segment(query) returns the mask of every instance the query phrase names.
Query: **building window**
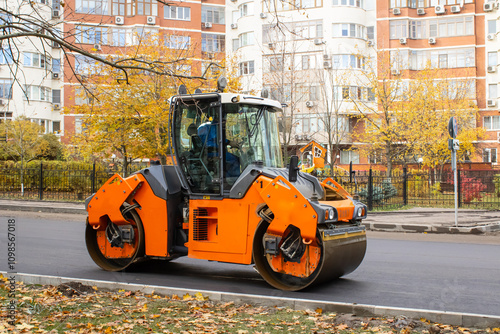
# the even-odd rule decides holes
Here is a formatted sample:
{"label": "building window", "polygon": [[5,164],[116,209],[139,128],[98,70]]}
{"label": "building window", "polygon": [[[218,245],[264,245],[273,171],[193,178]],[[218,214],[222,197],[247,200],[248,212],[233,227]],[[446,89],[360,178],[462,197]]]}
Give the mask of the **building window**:
{"label": "building window", "polygon": [[137,15],[141,15],[156,16],[158,15],[157,2],[157,0],[136,0],[135,4],[136,8]]}
{"label": "building window", "polygon": [[316,101],[320,100],[319,95],[320,95],[320,91],[319,86],[311,85],[313,86],[309,86],[309,92],[308,96],[310,101]]}
{"label": "building window", "polygon": [[272,72],[283,71],[284,67],[283,66],[283,58],[278,56],[279,57],[268,57],[269,64],[269,68],[270,72]]}
{"label": "building window", "polygon": [[391,0],[390,3],[390,8],[394,8],[407,7],[407,3],[406,0]]}
{"label": "building window", "polygon": [[0,79],[0,98],[9,99],[13,98],[12,97],[12,89],[13,81],[8,79]]}
{"label": "building window", "polygon": [[55,73],[60,73],[61,71],[61,60],[59,59],[52,59],[52,72]]}
{"label": "building window", "polygon": [[239,63],[239,75],[245,75],[254,74],[254,62],[253,60],[251,61],[247,61]]}
{"label": "building window", "polygon": [[332,5],[335,6],[352,6],[360,8],[365,8],[363,7],[364,1],[362,0],[332,0]]}
{"label": "building window", "polygon": [[13,56],[12,51],[7,45],[5,48],[1,48],[0,51],[0,65],[7,64],[12,64],[13,62]]}
{"label": "building window", "polygon": [[495,34],[497,32],[496,25],[496,20],[488,20],[487,22],[487,26],[488,34]]}
{"label": "building window", "polygon": [[25,90],[25,95],[22,97],[26,100],[35,101],[42,101],[51,102],[51,89],[47,87],[39,86],[26,85],[24,86]]}
{"label": "building window", "polygon": [[496,163],[497,161],[497,149],[495,148],[484,148],[483,151],[483,162],[489,162]]}
{"label": "building window", "polygon": [[45,68],[48,64],[48,58],[47,58],[43,55],[38,53],[24,52],[24,66],[43,68]]}
{"label": "building window", "polygon": [[87,91],[80,87],[79,87],[75,89],[75,97],[74,101],[75,105],[89,105],[93,103],[93,99],[92,98],[88,93]]}
{"label": "building window", "polygon": [[104,45],[108,44],[108,32],[107,28],[92,26],[88,26],[80,25],[75,27],[75,39],[76,43],[93,44],[100,44]]}
{"label": "building window", "polygon": [[190,21],[190,8],[188,7],[165,6],[164,6],[164,18],[167,19],[183,20]]}
{"label": "building window", "polygon": [[112,31],[112,45],[115,46],[125,46],[126,44],[126,40],[127,30],[122,28],[113,28]]}
{"label": "building window", "polygon": [[308,70],[310,67],[310,56],[308,55],[303,55],[301,59],[302,70]]}
{"label": "building window", "polygon": [[500,116],[485,116],[483,119],[483,127],[487,130],[500,130]]}
{"label": "building window", "polygon": [[246,32],[248,33],[243,33],[239,35],[239,47],[243,47],[249,45],[253,45],[254,43],[254,39],[253,32]]}
{"label": "building window", "polygon": [[165,44],[167,48],[176,49],[188,49],[190,46],[190,36],[171,35],[169,36],[165,36]]}
{"label": "building window", "polygon": [[319,38],[323,38],[323,27],[322,20],[317,20],[315,21],[310,21],[296,22],[292,24],[292,27],[294,34],[292,34],[292,39],[302,39]]}
{"label": "building window", "polygon": [[209,34],[202,34],[202,51],[205,52],[223,52],[225,48],[225,36],[223,35]]}
{"label": "building window", "polygon": [[347,55],[332,55],[332,67],[336,69],[352,69],[350,68],[359,69],[364,69],[365,67],[365,58],[361,56],[355,55],[351,55],[345,54]]}
{"label": "building window", "polygon": [[370,40],[374,40],[375,37],[375,33],[374,26],[368,26],[367,28],[366,26],[367,32],[367,39]]}
{"label": "building window", "polygon": [[496,99],[498,97],[497,92],[497,84],[489,84],[488,87],[488,95],[490,99]]}
{"label": "building window", "polygon": [[251,15],[253,15],[253,3],[251,2],[247,3],[245,3],[239,6],[238,5],[238,9],[239,17],[243,17]]}
{"label": "building window", "polygon": [[53,89],[52,92],[52,103],[61,103],[61,90],[59,89]]}
{"label": "building window", "polygon": [[333,23],[333,37],[346,37],[359,38],[366,39],[366,28],[365,26],[352,23],[343,23],[339,24],[335,23],[334,25]]}
{"label": "building window", "polygon": [[239,39],[233,39],[232,42],[232,47],[233,51],[236,51],[239,47]]}
{"label": "building window", "polygon": [[488,66],[497,66],[498,62],[498,52],[496,51],[492,52],[488,52]]}
{"label": "building window", "polygon": [[359,164],[359,152],[355,151],[350,151],[342,150],[340,153],[340,163],[343,164],[348,164],[351,162],[355,164]]}
{"label": "building window", "polygon": [[60,121],[53,121],[52,124],[52,132],[55,134],[59,134],[61,132]]}
{"label": "building window", "polygon": [[225,24],[225,12],[224,7],[204,6],[202,6],[202,12],[201,21],[204,22],[210,22],[216,24]]}
{"label": "building window", "polygon": [[[76,13],[94,14],[101,15],[108,15],[108,0],[76,0],[75,3],[75,9]],[[123,14],[114,14],[117,15],[125,15]]]}
{"label": "building window", "polygon": [[95,63],[95,62],[96,61],[91,58],[81,55],[75,55],[75,73],[77,74],[84,75],[88,74],[91,65]]}
{"label": "building window", "polygon": [[125,8],[126,2],[126,0],[112,0],[112,9],[113,15],[118,16],[116,15],[122,16],[126,15],[126,10],[125,12],[126,6]]}

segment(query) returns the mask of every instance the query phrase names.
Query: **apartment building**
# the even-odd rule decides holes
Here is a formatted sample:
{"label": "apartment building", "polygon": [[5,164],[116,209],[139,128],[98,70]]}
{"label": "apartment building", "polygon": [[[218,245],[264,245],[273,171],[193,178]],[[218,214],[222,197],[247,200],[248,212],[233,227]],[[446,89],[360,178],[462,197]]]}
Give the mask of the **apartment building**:
{"label": "apartment building", "polygon": [[[196,61],[195,65],[190,67],[185,74],[190,75],[199,75],[204,68],[204,65],[225,51],[225,5],[223,0],[185,1],[169,1],[167,6],[155,0],[70,0],[65,2],[64,11],[64,29],[68,42],[73,43],[87,51],[101,55],[113,54],[117,48],[134,47],[137,43],[137,38],[146,33],[161,34],[159,42],[172,49],[191,49],[190,53]],[[68,106],[89,103],[91,98],[82,98],[82,87],[73,72],[82,73],[90,61],[87,57],[77,54],[73,54],[64,65],[64,91],[62,95],[62,102],[64,106]],[[72,134],[82,131],[80,115],[69,114],[64,116],[63,127],[64,134],[63,141],[68,142]]]}
{"label": "apartment building", "polygon": [[487,130],[485,138],[477,143],[478,155],[471,157],[472,161],[497,162],[497,155],[500,140],[497,92],[498,78],[497,71],[499,47],[497,33],[498,2],[488,2],[469,0],[391,0],[377,2],[377,40],[378,48],[389,52],[393,55],[398,55],[400,61],[395,64],[394,73],[423,70],[429,60],[432,66],[460,73],[466,72],[469,78],[474,79],[475,83],[470,94],[476,101],[479,111],[478,127],[484,126]]}
{"label": "apartment building", "polygon": [[[374,53],[375,31],[375,1],[367,0],[301,0],[293,3],[274,0],[259,1],[255,0],[232,0],[227,3],[226,15],[231,21],[227,23],[226,46],[228,54],[237,59],[242,85],[244,91],[257,93],[264,89],[270,93],[270,97],[282,102],[286,114],[282,122],[282,130],[291,134],[289,145],[299,147],[313,140],[325,146],[338,150],[337,156],[343,164],[352,161],[359,162],[359,155],[348,149],[354,144],[350,136],[356,121],[352,116],[354,108],[351,102],[343,102],[346,93],[353,99],[369,99],[366,88],[360,85],[356,72],[364,70],[367,58]],[[332,127],[336,127],[332,137],[327,134]]]}
{"label": "apartment building", "polygon": [[[21,37],[9,40],[4,40],[1,46],[0,59],[0,119],[4,121],[23,116],[28,118],[44,127],[46,133],[60,133],[62,118],[60,113],[62,84],[61,77],[61,64],[62,54],[58,44],[34,37]],[[20,0],[4,2],[5,9],[14,15],[0,14],[2,21],[2,25],[6,23],[12,23],[25,28],[30,28],[37,32],[44,33],[43,23],[51,25],[51,31],[56,33],[62,29],[62,24],[53,14],[59,7],[59,2],[55,1],[49,4],[46,0],[38,0],[30,3]],[[28,17],[29,22],[17,17]]]}

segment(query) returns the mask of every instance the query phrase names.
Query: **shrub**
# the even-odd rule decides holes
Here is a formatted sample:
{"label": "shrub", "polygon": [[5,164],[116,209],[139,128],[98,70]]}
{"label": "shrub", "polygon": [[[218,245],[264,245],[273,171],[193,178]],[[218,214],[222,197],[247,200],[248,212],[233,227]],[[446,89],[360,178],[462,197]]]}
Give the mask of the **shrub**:
{"label": "shrub", "polygon": [[[379,203],[393,197],[397,196],[397,189],[393,186],[389,180],[384,180],[381,186],[373,186],[372,201],[374,203]],[[360,190],[359,195],[361,197],[362,201],[366,202],[368,198],[368,185]]]}

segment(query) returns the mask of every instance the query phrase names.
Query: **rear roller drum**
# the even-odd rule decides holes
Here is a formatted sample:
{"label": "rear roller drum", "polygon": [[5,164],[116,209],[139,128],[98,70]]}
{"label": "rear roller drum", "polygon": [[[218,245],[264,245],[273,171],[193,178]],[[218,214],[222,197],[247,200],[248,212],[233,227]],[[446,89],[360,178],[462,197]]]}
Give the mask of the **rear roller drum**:
{"label": "rear roller drum", "polygon": [[121,225],[117,225],[108,220],[105,226],[101,225],[96,228],[87,223],[86,226],[86,244],[89,254],[96,264],[106,271],[118,271],[123,270],[144,255],[144,232],[141,219],[134,209],[126,211],[124,217],[127,218],[128,224]]}

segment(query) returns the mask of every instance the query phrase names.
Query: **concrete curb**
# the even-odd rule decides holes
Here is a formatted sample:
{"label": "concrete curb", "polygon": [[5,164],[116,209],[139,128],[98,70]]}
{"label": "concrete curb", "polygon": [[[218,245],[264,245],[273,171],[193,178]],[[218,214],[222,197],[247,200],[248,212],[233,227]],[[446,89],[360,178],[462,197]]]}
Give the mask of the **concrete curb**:
{"label": "concrete curb", "polygon": [[197,291],[208,297],[213,301],[243,303],[254,305],[287,307],[297,310],[313,310],[320,308],[324,311],[329,312],[354,314],[360,316],[374,316],[378,317],[397,316],[404,316],[416,319],[424,318],[433,322],[466,327],[493,327],[500,326],[500,316],[441,311],[380,306],[351,303],[347,303],[301,299],[256,295],[178,288],[106,281],[29,274],[0,272],[4,276],[15,277],[16,281],[21,281],[27,284],[56,285],[69,282],[77,282],[103,289],[116,290],[121,289],[146,293],[155,293],[163,295],[183,295],[187,293],[194,295]]}
{"label": "concrete curb", "polygon": [[18,205],[0,204],[0,210],[13,211],[37,212],[53,213],[74,214],[86,214],[86,210],[83,208],[74,208],[60,207],[52,206],[54,207],[46,206],[38,206]]}
{"label": "concrete curb", "polygon": [[437,226],[429,224],[408,224],[386,223],[364,222],[362,223],[366,228],[368,230],[374,231],[397,232],[424,233],[460,234],[480,234],[498,231],[500,231],[500,223],[493,223],[476,226],[463,227],[447,226]]}

